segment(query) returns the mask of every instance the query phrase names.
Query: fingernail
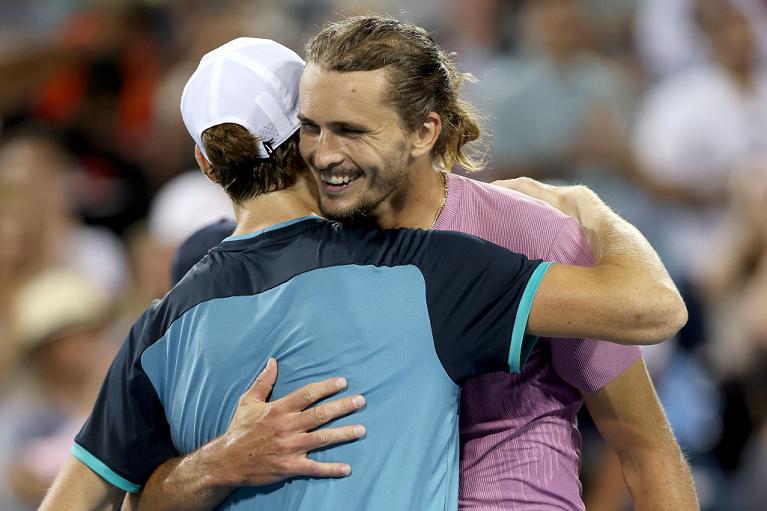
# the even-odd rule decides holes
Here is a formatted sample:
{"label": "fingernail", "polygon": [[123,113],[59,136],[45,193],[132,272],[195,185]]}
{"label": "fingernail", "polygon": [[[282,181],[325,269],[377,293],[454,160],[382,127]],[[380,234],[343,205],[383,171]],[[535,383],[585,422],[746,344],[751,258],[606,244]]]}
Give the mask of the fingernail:
{"label": "fingernail", "polygon": [[360,425],[361,426],[355,426],[353,430],[355,435],[355,436],[360,437],[364,436],[366,434],[366,430],[365,427]]}
{"label": "fingernail", "polygon": [[355,396],[352,398],[352,402],[355,407],[360,408],[365,405],[366,400],[363,396],[357,395],[359,396]]}
{"label": "fingernail", "polygon": [[338,378],[335,380],[335,384],[338,389],[342,389],[346,388],[347,384],[347,382],[345,378]]}
{"label": "fingernail", "polygon": [[342,470],[343,475],[347,476],[351,474],[351,467],[348,465],[347,465],[343,467]]}

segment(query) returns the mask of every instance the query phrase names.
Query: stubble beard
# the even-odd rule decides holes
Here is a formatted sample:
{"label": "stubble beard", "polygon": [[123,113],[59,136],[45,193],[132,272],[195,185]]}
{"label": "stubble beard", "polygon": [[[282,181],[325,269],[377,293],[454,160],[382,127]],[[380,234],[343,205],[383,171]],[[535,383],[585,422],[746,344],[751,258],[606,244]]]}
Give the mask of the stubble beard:
{"label": "stubble beard", "polygon": [[388,200],[392,200],[403,193],[407,180],[408,171],[403,162],[398,162],[387,168],[384,172],[376,171],[372,175],[389,175],[393,177],[383,181],[376,189],[383,189],[379,195],[374,195],[368,192],[363,192],[357,201],[350,207],[341,210],[337,209],[326,208],[324,197],[320,193],[320,206],[321,212],[325,218],[342,223],[349,226],[362,227],[377,227],[376,209]]}

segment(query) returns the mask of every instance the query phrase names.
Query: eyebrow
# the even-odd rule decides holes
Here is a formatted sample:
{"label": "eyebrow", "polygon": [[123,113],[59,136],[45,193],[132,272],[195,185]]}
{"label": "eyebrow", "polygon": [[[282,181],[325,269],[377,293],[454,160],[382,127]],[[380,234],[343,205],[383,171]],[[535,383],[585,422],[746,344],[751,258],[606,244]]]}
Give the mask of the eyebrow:
{"label": "eyebrow", "polygon": [[[367,126],[349,121],[334,121],[329,123],[328,122],[328,127],[333,130],[344,129],[349,129],[357,131],[366,132],[372,131]],[[298,120],[303,123],[304,122],[314,124],[318,124],[311,119],[300,113],[297,116]]]}

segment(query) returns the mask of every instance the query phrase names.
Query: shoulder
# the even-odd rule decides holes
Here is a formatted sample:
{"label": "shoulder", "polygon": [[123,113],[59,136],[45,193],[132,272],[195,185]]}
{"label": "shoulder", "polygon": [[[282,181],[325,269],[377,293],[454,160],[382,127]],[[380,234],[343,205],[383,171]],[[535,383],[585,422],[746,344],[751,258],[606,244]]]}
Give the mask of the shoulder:
{"label": "shoulder", "polygon": [[545,202],[526,195],[520,192],[469,178],[455,175],[450,177],[460,181],[464,190],[464,196],[474,203],[484,203],[519,209],[538,217],[555,220],[568,218],[565,215]]}
{"label": "shoulder", "polygon": [[580,233],[580,228],[576,221],[544,202],[530,197],[519,192],[459,176],[454,176],[450,179],[460,180],[462,190],[461,202],[449,229],[457,230],[474,235],[534,259],[550,259],[553,248],[567,239],[568,246],[574,234]]}

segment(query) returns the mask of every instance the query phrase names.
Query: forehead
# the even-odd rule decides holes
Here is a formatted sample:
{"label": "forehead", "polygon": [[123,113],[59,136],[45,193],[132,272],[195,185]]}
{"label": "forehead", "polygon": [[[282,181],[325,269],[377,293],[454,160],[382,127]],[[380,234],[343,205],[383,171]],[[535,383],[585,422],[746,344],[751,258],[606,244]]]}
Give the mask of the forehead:
{"label": "forehead", "polygon": [[316,122],[335,121],[366,122],[375,119],[379,122],[398,120],[396,111],[387,99],[388,82],[386,70],[342,72],[326,70],[309,62],[305,67],[300,86],[300,113]]}

